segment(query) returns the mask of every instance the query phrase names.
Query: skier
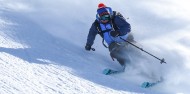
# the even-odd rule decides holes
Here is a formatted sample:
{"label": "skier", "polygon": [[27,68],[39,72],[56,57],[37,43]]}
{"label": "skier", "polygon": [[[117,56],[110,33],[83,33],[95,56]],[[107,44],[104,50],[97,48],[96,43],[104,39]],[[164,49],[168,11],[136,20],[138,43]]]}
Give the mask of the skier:
{"label": "skier", "polygon": [[85,48],[88,52],[89,51],[93,48],[90,47],[93,45],[95,38],[95,37],[98,33],[103,39],[103,41],[102,42],[105,47],[107,46],[104,44],[104,40],[105,40],[108,46],[107,48],[109,48],[110,55],[114,61],[114,58],[117,59],[117,60],[123,68],[123,72],[125,70],[126,62],[130,62],[128,58],[125,56],[124,56],[127,50],[127,45],[128,45],[123,39],[130,41],[134,41],[134,39],[131,33],[131,27],[130,25],[125,19],[119,12],[114,11],[113,12],[111,8],[106,6],[105,4],[101,3],[98,6],[96,17],[96,19],[92,25],[89,31],[87,38],[87,40]]}

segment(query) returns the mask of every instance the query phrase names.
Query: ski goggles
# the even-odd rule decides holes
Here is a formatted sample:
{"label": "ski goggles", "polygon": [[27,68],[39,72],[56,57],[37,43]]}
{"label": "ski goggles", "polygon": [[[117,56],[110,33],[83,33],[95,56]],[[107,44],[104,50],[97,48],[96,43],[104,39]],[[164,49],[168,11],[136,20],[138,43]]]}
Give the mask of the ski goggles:
{"label": "ski goggles", "polygon": [[104,15],[100,17],[100,20],[110,20],[110,15]]}

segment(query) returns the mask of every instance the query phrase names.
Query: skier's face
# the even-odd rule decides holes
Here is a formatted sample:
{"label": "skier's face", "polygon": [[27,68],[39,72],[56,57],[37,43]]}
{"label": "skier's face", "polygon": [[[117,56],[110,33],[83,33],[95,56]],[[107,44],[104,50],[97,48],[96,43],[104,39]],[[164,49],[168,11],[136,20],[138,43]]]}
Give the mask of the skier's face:
{"label": "skier's face", "polygon": [[110,15],[104,15],[100,17],[100,21],[103,23],[107,23],[110,19]]}
{"label": "skier's face", "polygon": [[106,23],[110,20],[101,20],[102,23]]}

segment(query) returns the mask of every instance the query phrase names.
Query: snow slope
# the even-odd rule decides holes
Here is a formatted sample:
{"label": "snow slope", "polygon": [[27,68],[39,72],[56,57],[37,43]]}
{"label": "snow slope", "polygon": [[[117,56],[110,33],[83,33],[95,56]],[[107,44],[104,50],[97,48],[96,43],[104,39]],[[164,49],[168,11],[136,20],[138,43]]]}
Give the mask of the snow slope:
{"label": "snow slope", "polygon": [[[129,65],[126,73],[113,76],[106,76],[101,73],[104,68],[121,69],[117,62],[113,62],[109,56],[108,50],[103,47],[101,43],[101,38],[98,36],[93,46],[97,50],[94,52],[88,52],[83,49],[86,42],[86,37],[91,24],[95,18],[95,16],[97,5],[100,1],[93,1],[85,0],[81,1],[71,0],[67,1],[61,0],[48,1],[44,0],[33,1],[17,0],[0,0],[0,89],[0,94],[77,94],[120,94],[143,93],[147,94],[164,93],[181,93],[186,94],[189,92],[188,88],[190,84],[188,80],[190,67],[189,61],[190,53],[189,46],[190,28],[188,24],[190,20],[188,2],[187,0],[180,2],[176,0],[171,1],[167,0],[152,1],[148,0],[137,1],[133,0],[109,1],[104,1],[108,6],[112,6],[113,9],[121,12],[125,17],[129,17],[129,21],[132,26],[132,31],[134,34],[136,39],[143,47],[145,49],[159,57],[165,57],[167,64],[159,64],[159,61],[143,53],[144,58],[138,58],[138,60],[134,60],[135,63]],[[146,73],[146,75],[155,77],[164,76],[165,82],[150,89],[143,89],[139,87],[140,83],[150,79],[144,77],[142,73]]]}

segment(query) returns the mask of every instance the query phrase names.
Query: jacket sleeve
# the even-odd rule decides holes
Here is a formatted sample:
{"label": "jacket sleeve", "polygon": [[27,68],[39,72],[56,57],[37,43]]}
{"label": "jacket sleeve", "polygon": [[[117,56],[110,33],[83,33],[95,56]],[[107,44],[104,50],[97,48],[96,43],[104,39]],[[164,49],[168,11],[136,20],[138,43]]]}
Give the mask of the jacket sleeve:
{"label": "jacket sleeve", "polygon": [[90,29],[87,37],[87,41],[86,45],[92,46],[94,42],[96,36],[98,32],[96,29],[95,24],[96,23],[93,23]]}
{"label": "jacket sleeve", "polygon": [[130,32],[131,31],[131,27],[129,23],[122,17],[118,16],[115,16],[115,17],[114,21],[118,28],[118,30],[121,36],[126,34]]}

